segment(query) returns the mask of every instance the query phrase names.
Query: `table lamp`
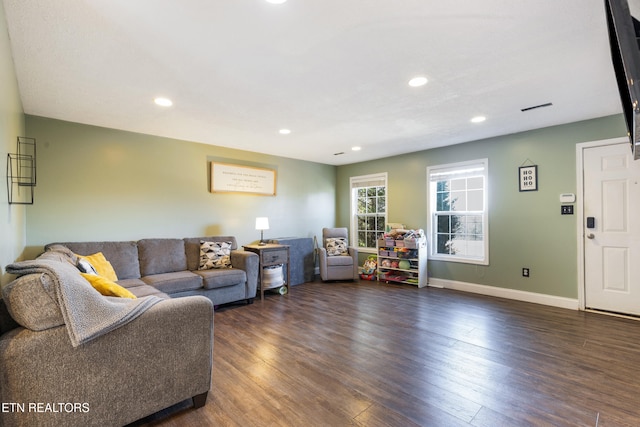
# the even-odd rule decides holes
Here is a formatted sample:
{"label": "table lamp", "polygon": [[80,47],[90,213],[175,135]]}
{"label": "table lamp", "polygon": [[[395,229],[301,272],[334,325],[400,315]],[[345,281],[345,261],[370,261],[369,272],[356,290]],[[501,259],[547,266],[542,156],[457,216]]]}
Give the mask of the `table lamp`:
{"label": "table lamp", "polygon": [[266,243],[263,238],[263,231],[269,229],[269,225],[268,218],[266,217],[257,217],[256,220],[256,224],[255,226],[256,230],[260,230],[261,232],[261,236],[259,245],[262,246],[266,245]]}

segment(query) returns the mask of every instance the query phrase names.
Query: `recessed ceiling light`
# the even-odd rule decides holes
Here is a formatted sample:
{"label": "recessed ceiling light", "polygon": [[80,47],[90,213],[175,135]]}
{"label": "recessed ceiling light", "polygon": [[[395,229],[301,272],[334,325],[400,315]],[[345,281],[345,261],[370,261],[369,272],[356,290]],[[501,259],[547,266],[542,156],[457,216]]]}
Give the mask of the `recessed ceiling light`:
{"label": "recessed ceiling light", "polygon": [[480,123],[485,121],[486,119],[486,117],[484,116],[477,116],[471,119],[472,124],[473,123]]}
{"label": "recessed ceiling light", "polygon": [[361,147],[359,146],[355,146],[351,148],[353,152],[354,151],[360,151],[361,149]]}
{"label": "recessed ceiling light", "polygon": [[289,129],[281,129],[280,128],[279,133],[283,135],[287,135],[291,133],[291,130]]}
{"label": "recessed ceiling light", "polygon": [[282,4],[286,2],[288,0],[265,0],[269,3],[274,4]]}
{"label": "recessed ceiling light", "polygon": [[173,103],[170,99],[163,97],[158,97],[154,99],[155,104],[161,106],[165,107],[169,107],[173,105]]}
{"label": "recessed ceiling light", "polygon": [[414,87],[419,87],[424,85],[428,82],[427,78],[422,76],[418,76],[413,78],[408,82],[409,86]]}

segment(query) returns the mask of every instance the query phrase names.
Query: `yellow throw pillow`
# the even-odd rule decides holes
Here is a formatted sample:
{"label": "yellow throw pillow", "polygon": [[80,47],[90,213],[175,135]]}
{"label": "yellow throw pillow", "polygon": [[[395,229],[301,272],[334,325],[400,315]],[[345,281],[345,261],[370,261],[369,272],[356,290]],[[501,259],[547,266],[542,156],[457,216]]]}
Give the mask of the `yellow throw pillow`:
{"label": "yellow throw pillow", "polygon": [[104,277],[96,275],[84,273],[79,273],[101,294],[107,296],[121,297],[124,298],[136,299],[136,296],[129,291],[125,288]]}
{"label": "yellow throw pillow", "polygon": [[77,256],[88,261],[95,269],[99,275],[104,277],[112,281],[117,281],[118,279],[116,273],[111,264],[104,256],[101,251],[97,253],[92,255],[86,256],[79,255]]}

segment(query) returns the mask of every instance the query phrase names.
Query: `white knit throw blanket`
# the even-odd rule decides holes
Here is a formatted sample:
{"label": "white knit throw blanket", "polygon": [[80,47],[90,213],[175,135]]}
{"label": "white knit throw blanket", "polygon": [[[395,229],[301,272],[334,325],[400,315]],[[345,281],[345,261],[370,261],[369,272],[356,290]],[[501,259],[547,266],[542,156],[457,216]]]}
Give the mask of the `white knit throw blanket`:
{"label": "white knit throw blanket", "polygon": [[48,259],[40,259],[16,262],[7,266],[5,271],[19,276],[34,273],[48,275],[52,280],[54,289],[45,289],[59,305],[73,348],[78,346],[118,328],[133,320],[162,299],[155,296],[150,296],[136,299],[109,297],[101,295],[80,275],[78,270],[71,264]]}

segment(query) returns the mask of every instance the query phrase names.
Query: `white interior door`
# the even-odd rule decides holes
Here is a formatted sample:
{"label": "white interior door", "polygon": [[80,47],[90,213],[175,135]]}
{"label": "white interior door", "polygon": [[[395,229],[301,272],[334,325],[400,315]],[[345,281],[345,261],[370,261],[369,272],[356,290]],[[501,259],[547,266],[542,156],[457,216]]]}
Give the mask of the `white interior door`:
{"label": "white interior door", "polygon": [[629,314],[640,315],[640,161],[633,161],[628,142],[597,147],[587,148],[583,151],[584,229],[585,307],[595,309]]}

